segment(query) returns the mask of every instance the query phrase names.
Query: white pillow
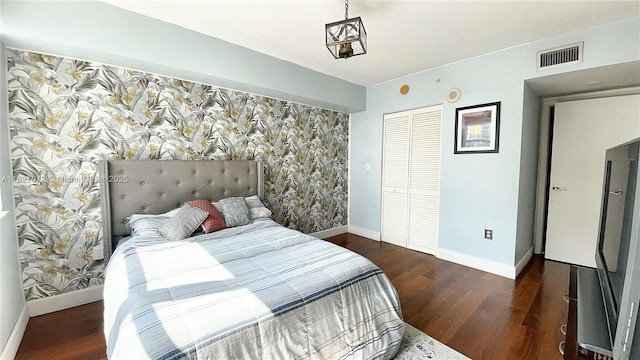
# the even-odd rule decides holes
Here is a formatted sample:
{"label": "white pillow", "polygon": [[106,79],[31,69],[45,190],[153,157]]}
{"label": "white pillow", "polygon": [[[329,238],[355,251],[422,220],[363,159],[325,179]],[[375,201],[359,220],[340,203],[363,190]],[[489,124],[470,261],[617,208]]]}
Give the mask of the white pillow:
{"label": "white pillow", "polygon": [[158,229],[177,214],[180,208],[177,208],[165,213],[156,215],[152,214],[132,214],[127,219],[128,223],[132,230],[132,236],[149,235],[158,235]]}
{"label": "white pillow", "polygon": [[272,213],[264,204],[257,195],[253,195],[245,198],[245,201],[249,210],[249,214],[251,221],[259,218],[269,218]]}

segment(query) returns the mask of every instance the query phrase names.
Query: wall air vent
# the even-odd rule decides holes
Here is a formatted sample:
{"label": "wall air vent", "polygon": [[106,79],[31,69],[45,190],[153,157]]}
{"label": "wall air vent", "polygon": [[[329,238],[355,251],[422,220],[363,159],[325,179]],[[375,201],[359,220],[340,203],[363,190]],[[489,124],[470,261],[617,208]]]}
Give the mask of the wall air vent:
{"label": "wall air vent", "polygon": [[537,71],[575,64],[583,63],[583,42],[572,44],[551,49],[540,51],[537,54]]}

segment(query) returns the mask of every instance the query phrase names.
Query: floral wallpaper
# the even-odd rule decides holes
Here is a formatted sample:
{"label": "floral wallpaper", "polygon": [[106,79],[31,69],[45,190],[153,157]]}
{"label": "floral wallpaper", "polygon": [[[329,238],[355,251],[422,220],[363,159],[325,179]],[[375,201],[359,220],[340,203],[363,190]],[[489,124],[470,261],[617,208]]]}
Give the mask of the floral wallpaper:
{"label": "floral wallpaper", "polygon": [[80,289],[103,283],[104,262],[93,258],[93,247],[102,246],[100,201],[96,165],[98,159],[261,159],[265,169],[265,200],[272,210],[274,219],[285,226],[309,233],[345,225],[347,212],[348,114],[123,68],[85,61],[18,50],[8,49],[8,80],[11,145],[16,212],[24,287],[27,301]]}

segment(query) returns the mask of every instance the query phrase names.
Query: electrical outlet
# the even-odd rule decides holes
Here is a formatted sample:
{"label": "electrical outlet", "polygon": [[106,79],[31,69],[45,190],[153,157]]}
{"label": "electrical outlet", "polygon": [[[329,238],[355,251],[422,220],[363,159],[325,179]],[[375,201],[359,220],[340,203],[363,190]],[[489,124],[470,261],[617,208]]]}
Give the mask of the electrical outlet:
{"label": "electrical outlet", "polygon": [[369,171],[370,169],[370,165],[371,164],[367,163],[365,165],[365,171]]}
{"label": "electrical outlet", "polygon": [[484,238],[488,240],[492,240],[493,238],[493,230],[491,229],[484,229]]}

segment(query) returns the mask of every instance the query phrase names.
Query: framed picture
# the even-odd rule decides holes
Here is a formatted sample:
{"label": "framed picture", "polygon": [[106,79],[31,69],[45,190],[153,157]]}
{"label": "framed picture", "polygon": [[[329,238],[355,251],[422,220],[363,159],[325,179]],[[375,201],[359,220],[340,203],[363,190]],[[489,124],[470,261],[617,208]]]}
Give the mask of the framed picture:
{"label": "framed picture", "polygon": [[475,153],[498,153],[499,137],[500,102],[491,103],[464,107],[456,109],[455,136],[455,145],[454,154]]}

